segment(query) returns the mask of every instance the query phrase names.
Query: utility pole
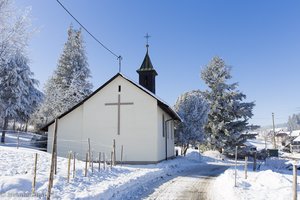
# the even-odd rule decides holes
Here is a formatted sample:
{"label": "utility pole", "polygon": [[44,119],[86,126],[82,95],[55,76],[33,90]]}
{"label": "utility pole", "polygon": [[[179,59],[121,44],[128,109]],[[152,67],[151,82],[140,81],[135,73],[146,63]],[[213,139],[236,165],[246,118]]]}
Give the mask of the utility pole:
{"label": "utility pole", "polygon": [[276,148],[276,139],[275,136],[276,138],[275,128],[274,117],[274,113],[272,113],[273,129],[273,145],[275,150]]}

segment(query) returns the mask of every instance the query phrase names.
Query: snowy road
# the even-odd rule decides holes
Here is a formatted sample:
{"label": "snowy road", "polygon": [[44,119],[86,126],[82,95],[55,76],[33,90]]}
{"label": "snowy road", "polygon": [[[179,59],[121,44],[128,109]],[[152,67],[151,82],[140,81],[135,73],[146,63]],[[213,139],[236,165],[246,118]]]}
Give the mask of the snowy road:
{"label": "snowy road", "polygon": [[189,199],[193,200],[198,199],[208,199],[207,196],[208,189],[211,182],[217,176],[225,171],[229,167],[227,166],[209,164],[211,165],[200,165],[189,170],[170,180],[166,182],[161,184],[158,188],[154,189],[154,192],[145,199],[154,200],[152,199],[161,200],[170,200],[181,199],[179,200]]}

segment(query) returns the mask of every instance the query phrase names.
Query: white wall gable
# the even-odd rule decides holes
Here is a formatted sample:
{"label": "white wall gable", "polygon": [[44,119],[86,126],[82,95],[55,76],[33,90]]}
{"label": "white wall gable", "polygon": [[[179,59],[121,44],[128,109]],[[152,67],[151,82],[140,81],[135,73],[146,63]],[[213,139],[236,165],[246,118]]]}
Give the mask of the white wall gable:
{"label": "white wall gable", "polygon": [[[68,151],[74,151],[79,153],[81,158],[83,158],[88,149],[87,141],[90,137],[92,151],[97,152],[106,152],[108,157],[112,149],[112,142],[115,138],[117,147],[117,160],[120,160],[120,149],[122,144],[124,148],[124,161],[156,162],[162,159],[162,154],[158,152],[162,148],[157,146],[160,140],[158,137],[162,133],[158,133],[158,111],[157,100],[135,85],[121,76],[117,76],[100,90],[84,102],[83,104],[60,119],[58,125],[58,147],[59,155],[66,156]],[[120,105],[120,135],[118,135],[118,106],[114,105],[105,105],[108,103],[117,103],[119,94],[122,102],[132,102],[132,105]],[[51,138],[53,125],[49,127],[49,138]],[[48,150],[50,150],[52,142],[50,144]]]}

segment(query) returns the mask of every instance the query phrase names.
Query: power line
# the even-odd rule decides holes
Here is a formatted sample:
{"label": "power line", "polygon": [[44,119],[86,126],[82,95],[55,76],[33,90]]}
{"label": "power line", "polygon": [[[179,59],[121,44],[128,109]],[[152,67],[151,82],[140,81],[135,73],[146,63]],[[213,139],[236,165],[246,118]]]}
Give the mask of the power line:
{"label": "power line", "polygon": [[70,11],[58,0],[56,0],[61,7],[78,23],[91,37],[105,49],[117,58],[119,62],[119,73],[121,70],[121,64],[122,56],[120,55],[118,55],[111,50],[95,37],[84,25],[80,23],[74,15],[72,15]]}

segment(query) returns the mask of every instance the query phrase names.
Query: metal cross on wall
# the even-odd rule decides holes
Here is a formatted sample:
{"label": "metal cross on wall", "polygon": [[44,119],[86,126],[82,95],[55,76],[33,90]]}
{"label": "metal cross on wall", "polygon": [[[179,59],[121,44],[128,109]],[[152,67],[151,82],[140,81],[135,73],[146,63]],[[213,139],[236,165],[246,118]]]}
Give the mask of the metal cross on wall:
{"label": "metal cross on wall", "polygon": [[118,133],[116,134],[120,135],[120,115],[121,105],[132,105],[135,103],[131,102],[121,102],[121,96],[122,95],[118,94],[118,102],[114,103],[105,103],[106,106],[118,106],[118,125],[117,123],[118,129]]}

